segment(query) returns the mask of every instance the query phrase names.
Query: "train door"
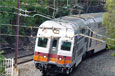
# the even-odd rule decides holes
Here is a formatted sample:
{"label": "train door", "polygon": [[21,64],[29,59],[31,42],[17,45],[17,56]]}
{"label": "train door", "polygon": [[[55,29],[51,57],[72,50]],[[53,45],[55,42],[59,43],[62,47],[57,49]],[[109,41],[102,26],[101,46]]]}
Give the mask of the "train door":
{"label": "train door", "polygon": [[57,60],[57,56],[58,48],[57,50],[58,44],[59,39],[57,37],[56,39],[52,39],[51,42],[51,44],[49,52],[49,58],[48,56],[49,59],[48,60],[52,62],[56,62]]}
{"label": "train door", "polygon": [[[86,37],[85,39],[86,45],[86,52],[88,50],[89,44],[90,39]],[[87,29],[87,31],[86,35],[89,36],[90,36],[90,30]]]}

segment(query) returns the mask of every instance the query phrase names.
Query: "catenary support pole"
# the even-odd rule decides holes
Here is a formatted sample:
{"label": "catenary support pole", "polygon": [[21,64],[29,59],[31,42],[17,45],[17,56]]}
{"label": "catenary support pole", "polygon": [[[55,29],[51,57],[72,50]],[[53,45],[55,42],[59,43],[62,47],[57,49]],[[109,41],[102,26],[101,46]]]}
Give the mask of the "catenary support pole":
{"label": "catenary support pole", "polygon": [[19,37],[19,33],[20,21],[20,14],[19,16],[20,10],[19,11],[20,7],[20,0],[17,0],[17,9],[18,7],[17,11],[18,15],[17,16],[17,22],[16,35],[17,33],[16,40],[16,44],[15,57],[15,65],[17,68],[17,61],[18,53],[18,49]]}

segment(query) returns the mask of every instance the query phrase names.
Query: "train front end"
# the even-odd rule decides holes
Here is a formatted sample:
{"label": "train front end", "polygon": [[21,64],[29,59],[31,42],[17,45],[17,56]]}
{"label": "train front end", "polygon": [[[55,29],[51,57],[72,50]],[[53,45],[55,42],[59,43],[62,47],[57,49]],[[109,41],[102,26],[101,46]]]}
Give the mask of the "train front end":
{"label": "train front end", "polygon": [[35,49],[34,58],[35,66],[43,72],[43,73],[47,74],[56,73],[54,74],[59,73],[64,73],[69,74],[71,72],[72,62],[71,63],[72,56],[72,52],[73,48],[74,40],[72,36],[74,35],[73,31],[70,28],[66,27],[66,28],[58,23],[57,23],[53,21],[47,21],[43,23],[40,27],[38,31],[38,32],[36,40]]}

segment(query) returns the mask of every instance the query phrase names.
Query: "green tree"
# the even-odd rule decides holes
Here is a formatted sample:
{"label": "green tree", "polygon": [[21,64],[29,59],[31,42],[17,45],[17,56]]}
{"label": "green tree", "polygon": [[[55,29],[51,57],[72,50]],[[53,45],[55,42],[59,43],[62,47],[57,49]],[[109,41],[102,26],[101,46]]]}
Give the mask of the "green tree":
{"label": "green tree", "polygon": [[[114,39],[115,39],[115,0],[106,0],[106,2],[105,7],[107,11],[104,15],[104,19],[103,23],[106,28],[107,28],[107,32],[108,36]],[[106,40],[108,44],[110,44],[115,45],[115,41],[114,41],[107,39]],[[109,48],[114,49],[115,49],[115,47],[109,46]]]}
{"label": "green tree", "polygon": [[[27,15],[32,16],[30,17],[28,17],[20,16],[20,25],[31,26],[38,26],[47,19],[39,16],[32,17],[33,15],[36,14],[48,14],[48,8],[46,8],[42,6],[39,5],[47,5],[48,3],[47,1],[49,0],[44,0],[44,2],[39,2],[42,0],[20,0],[20,5],[21,9],[31,11],[33,12],[27,13],[26,14],[29,14]],[[16,27],[13,27],[9,25],[10,26],[1,25],[4,24],[10,24],[14,25],[18,24],[16,23],[17,17],[17,13],[16,15],[17,11],[17,0],[1,0],[0,3],[0,33],[5,34],[11,34],[16,35]],[[4,41],[9,43],[9,41],[11,41],[12,38],[10,38],[7,36],[2,36],[0,39],[0,41],[4,42]],[[20,34],[23,35],[27,34],[28,33],[28,29],[30,33],[30,29],[26,28],[20,28]],[[25,14],[26,13],[22,11],[20,11],[21,14]],[[10,39],[9,40],[8,42],[6,39]],[[13,39],[14,41],[14,38]]]}
{"label": "green tree", "polygon": [[[34,16],[36,14],[41,14],[45,16],[51,17],[53,16],[58,17],[62,16],[69,15],[70,7],[71,0],[24,0],[20,0],[20,8],[24,11],[20,11],[21,14],[25,15],[26,14],[30,16],[28,17],[20,16],[20,25],[23,26],[21,25],[30,26],[37,26],[37,27],[42,23],[47,20],[47,19],[38,15]],[[11,26],[9,25],[10,26],[1,25],[2,24],[9,24],[16,25],[17,19],[17,0],[1,0],[0,2],[0,33],[5,34],[11,34],[16,35],[16,27]],[[20,27],[20,35],[27,35],[32,32],[31,31],[30,28],[24,28]],[[0,36],[0,41],[10,43],[13,39],[15,42],[15,37],[10,38],[7,36],[2,36],[1,38]],[[24,10],[31,11],[25,13]],[[55,8],[55,10],[54,12],[54,9],[51,8]],[[34,32],[33,30],[34,34],[36,31]],[[78,0],[74,0],[76,1]],[[53,2],[55,1],[55,3]],[[55,4],[55,7],[54,6]],[[32,17],[33,16],[35,17]]]}

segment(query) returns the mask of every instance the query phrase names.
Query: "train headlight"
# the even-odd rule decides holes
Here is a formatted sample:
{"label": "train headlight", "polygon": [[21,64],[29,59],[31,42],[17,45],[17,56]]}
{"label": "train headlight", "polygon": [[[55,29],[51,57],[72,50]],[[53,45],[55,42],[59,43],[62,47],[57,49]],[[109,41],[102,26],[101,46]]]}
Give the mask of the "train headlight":
{"label": "train headlight", "polygon": [[53,28],[53,33],[58,34],[59,34],[59,30],[58,30],[55,28]]}
{"label": "train headlight", "polygon": [[59,58],[60,62],[62,59],[63,58]]}
{"label": "train headlight", "polygon": [[45,58],[46,58],[46,56],[42,56]]}

